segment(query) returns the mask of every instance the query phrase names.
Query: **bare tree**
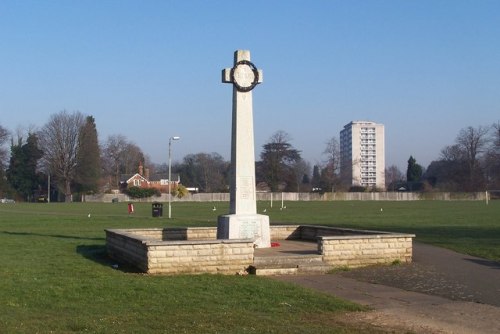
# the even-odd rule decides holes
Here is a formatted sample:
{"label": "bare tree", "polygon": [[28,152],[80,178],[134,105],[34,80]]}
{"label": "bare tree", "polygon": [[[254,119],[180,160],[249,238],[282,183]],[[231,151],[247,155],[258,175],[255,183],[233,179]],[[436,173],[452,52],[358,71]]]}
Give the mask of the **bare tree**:
{"label": "bare tree", "polygon": [[460,151],[462,152],[466,168],[467,175],[466,186],[466,190],[479,190],[482,186],[483,180],[481,180],[483,177],[480,164],[480,156],[486,152],[487,145],[489,141],[488,135],[489,131],[489,127],[484,127],[480,126],[476,128],[469,126],[469,127],[462,129],[457,137],[456,142]]}
{"label": "bare tree", "polygon": [[5,169],[7,165],[8,156],[8,152],[6,148],[4,146],[8,141],[9,137],[9,133],[7,129],[6,129],[0,125],[0,196],[4,196],[8,189],[8,183],[6,182],[5,173]]}
{"label": "bare tree", "polygon": [[326,156],[326,164],[331,165],[334,171],[336,172],[339,170],[340,164],[340,155],[339,142],[337,138],[336,137],[332,137],[326,142],[326,146],[324,152],[323,150],[323,155]]}
{"label": "bare tree", "polygon": [[397,186],[398,182],[404,182],[404,175],[402,171],[395,165],[391,165],[385,169],[385,175],[386,187],[388,190],[391,189],[394,191],[396,186]]}
{"label": "bare tree", "polygon": [[455,144],[444,147],[440,152],[440,158],[437,160],[430,163],[423,177],[427,183],[433,187],[443,191],[465,191],[464,181],[467,177],[465,158],[464,152],[458,144]]}
{"label": "bare tree", "polygon": [[105,174],[110,178],[110,184],[116,187],[119,187],[120,176],[123,174],[132,174],[137,172],[140,163],[145,164],[145,157],[141,149],[135,144],[127,140],[126,136],[120,135],[110,135],[103,145],[102,153],[103,155],[101,161]]}
{"label": "bare tree", "polygon": [[476,128],[470,127],[461,130],[456,140],[457,144],[465,155],[470,170],[472,170],[477,166],[478,162],[478,157],[481,153],[485,152],[486,146],[488,144],[489,140],[487,136],[490,128],[480,126]]}
{"label": "bare tree", "polygon": [[326,160],[323,168],[321,174],[324,185],[328,190],[334,191],[334,187],[340,183],[338,175],[340,168],[340,153],[339,142],[336,137],[332,137],[326,142],[326,146],[323,154],[326,158]]}
{"label": "bare tree", "polygon": [[496,122],[498,123],[493,124],[492,129],[493,127],[493,141],[494,145],[497,150],[500,150],[500,122]]}
{"label": "bare tree", "polygon": [[210,154],[210,155],[202,153],[197,155],[198,163],[201,170],[202,179],[204,180],[204,188],[206,192],[222,191],[226,185],[225,176],[227,175],[229,166],[219,154],[215,153]]}
{"label": "bare tree", "polygon": [[121,154],[125,149],[127,141],[125,137],[121,135],[113,135],[108,137],[107,141],[103,145],[101,162],[105,175],[110,177],[109,183],[118,189],[119,183]]}
{"label": "bare tree", "polygon": [[79,144],[79,137],[81,128],[85,123],[85,119],[84,115],[77,111],[70,113],[63,111],[59,113],[51,115],[47,124],[40,130],[39,134],[40,146],[44,152],[43,160],[50,170],[52,175],[56,178],[60,190],[64,193],[66,202],[72,201],[72,191],[71,186],[74,179],[77,163],[77,155]]}
{"label": "bare tree", "polygon": [[229,171],[230,164],[219,154],[214,152],[210,154],[204,153],[190,154],[184,157],[182,163],[174,165],[174,169],[179,173],[182,181],[185,185],[198,188],[203,192],[210,192],[225,191],[227,188],[227,178]]}
{"label": "bare tree", "polygon": [[299,192],[304,192],[305,190],[310,191],[310,183],[306,185],[309,187],[309,189],[303,189],[305,188],[300,186],[307,183],[309,183],[308,181],[310,178],[311,169],[311,165],[303,159],[302,158],[298,160],[292,165],[293,172],[294,174],[297,187],[296,191]]}
{"label": "bare tree", "polygon": [[441,150],[441,154],[440,160],[433,162],[430,167],[430,171],[426,173],[426,179],[430,180],[436,185],[443,189],[454,191],[471,191],[484,190],[486,180],[484,170],[486,165],[484,163],[490,139],[488,136],[490,128],[480,126],[476,128],[470,126],[461,130],[457,136],[454,145],[447,146]]}
{"label": "bare tree", "polygon": [[488,187],[491,189],[500,189],[500,122],[497,123],[493,124],[492,129],[491,144],[487,152],[485,159],[486,179],[487,177]]}
{"label": "bare tree", "polygon": [[452,162],[460,161],[464,159],[463,153],[458,145],[450,145],[443,148],[440,153],[441,160]]}
{"label": "bare tree", "polygon": [[4,144],[8,142],[9,136],[9,131],[0,125],[0,168],[3,172],[7,158],[7,152],[8,152],[6,148],[4,148]]}
{"label": "bare tree", "polygon": [[21,146],[25,144],[28,137],[32,134],[36,134],[38,131],[36,126],[32,124],[26,126],[24,125],[20,125],[16,127],[16,128],[13,132],[11,139],[11,143],[12,147],[14,145]]}

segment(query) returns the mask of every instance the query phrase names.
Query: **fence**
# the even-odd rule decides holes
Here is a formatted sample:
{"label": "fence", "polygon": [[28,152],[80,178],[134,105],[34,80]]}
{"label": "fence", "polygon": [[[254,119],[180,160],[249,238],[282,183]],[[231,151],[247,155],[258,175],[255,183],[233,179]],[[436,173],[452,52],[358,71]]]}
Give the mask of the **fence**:
{"label": "fence", "polygon": [[[428,200],[486,200],[486,192],[464,193],[436,192],[423,193],[411,192],[382,192],[360,193],[341,192],[320,194],[318,193],[256,193],[257,201],[272,201],[276,202],[287,201],[381,201],[405,201]],[[131,201],[136,202],[168,202],[168,197],[166,193],[158,197],[155,196],[141,199],[131,198],[124,194],[100,194],[96,195],[86,195],[86,202],[127,202]],[[189,194],[182,198],[172,198],[172,201],[179,202],[229,202],[229,193],[197,193],[195,194]]]}

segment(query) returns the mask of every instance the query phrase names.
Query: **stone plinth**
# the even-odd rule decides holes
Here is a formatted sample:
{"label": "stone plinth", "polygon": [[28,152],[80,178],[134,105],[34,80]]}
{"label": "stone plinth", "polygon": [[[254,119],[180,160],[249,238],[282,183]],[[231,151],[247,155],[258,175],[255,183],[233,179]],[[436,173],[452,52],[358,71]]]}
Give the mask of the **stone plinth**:
{"label": "stone plinth", "polygon": [[[108,256],[121,263],[126,263],[135,267],[144,272],[152,274],[190,274],[207,273],[228,274],[245,273],[251,265],[255,265],[256,252],[262,256],[262,252],[271,257],[273,253],[289,254],[296,257],[298,254],[290,254],[290,248],[282,247],[255,250],[255,237],[245,238],[245,233],[254,234],[252,223],[241,221],[236,226],[246,226],[248,230],[240,229],[240,235],[216,240],[216,227],[188,228],[112,229],[106,230],[106,243]],[[415,235],[407,234],[337,228],[325,226],[300,225],[270,226],[270,235],[274,241],[291,240],[316,242],[317,256],[321,257],[323,264],[332,267],[357,267],[378,264],[388,264],[396,262],[407,263],[412,262],[412,242]],[[232,217],[232,219],[241,219],[241,217]],[[229,229],[232,233],[237,230]],[[305,254],[306,258],[312,254]],[[227,215],[229,221],[231,215]]]}
{"label": "stone plinth", "polygon": [[249,238],[254,239],[254,243],[258,248],[270,247],[270,236],[269,217],[265,215],[254,214],[252,215],[242,215],[231,214],[219,216],[218,218],[217,239],[245,239]]}

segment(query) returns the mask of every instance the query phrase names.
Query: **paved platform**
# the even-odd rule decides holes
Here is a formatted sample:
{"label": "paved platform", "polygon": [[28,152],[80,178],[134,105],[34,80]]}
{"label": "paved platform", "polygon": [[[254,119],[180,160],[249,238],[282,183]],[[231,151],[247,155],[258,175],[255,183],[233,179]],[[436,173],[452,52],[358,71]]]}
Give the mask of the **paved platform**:
{"label": "paved platform", "polygon": [[254,256],[261,257],[285,256],[298,255],[320,255],[317,242],[310,241],[296,240],[280,240],[276,241],[271,241],[279,244],[279,247],[261,248],[256,248],[254,251]]}
{"label": "paved platform", "polygon": [[379,266],[363,268],[342,273],[342,276],[362,281],[390,286],[412,291],[435,295],[458,301],[467,301],[492,305],[500,307],[500,263],[454,252],[450,250],[414,242],[413,263],[407,265],[391,266],[387,267]]}
{"label": "paved platform", "polygon": [[324,275],[276,276],[275,279],[294,283],[372,307],[376,311],[357,314],[359,320],[383,327],[395,328],[400,325],[417,333],[500,333],[500,269],[500,263],[457,253],[452,251],[424,244],[414,243],[414,262],[408,265],[388,266],[377,266]]}

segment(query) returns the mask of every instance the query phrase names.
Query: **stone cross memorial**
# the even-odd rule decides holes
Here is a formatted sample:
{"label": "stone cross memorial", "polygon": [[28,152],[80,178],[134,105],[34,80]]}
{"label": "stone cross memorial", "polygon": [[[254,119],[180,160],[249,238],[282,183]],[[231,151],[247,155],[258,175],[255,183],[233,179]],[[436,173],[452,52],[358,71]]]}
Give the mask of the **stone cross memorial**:
{"label": "stone cross memorial", "polygon": [[250,61],[250,52],[246,50],[236,50],[234,56],[234,67],[222,70],[222,82],[233,84],[232,121],[231,162],[230,203],[230,214],[218,216],[217,239],[242,239],[253,238],[256,246],[260,248],[270,247],[269,216],[257,214],[256,201],[255,174],[255,163],[253,121],[252,91],[255,86],[262,82],[263,76],[262,71],[257,69]]}

